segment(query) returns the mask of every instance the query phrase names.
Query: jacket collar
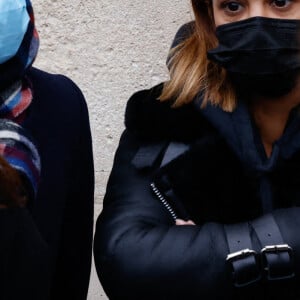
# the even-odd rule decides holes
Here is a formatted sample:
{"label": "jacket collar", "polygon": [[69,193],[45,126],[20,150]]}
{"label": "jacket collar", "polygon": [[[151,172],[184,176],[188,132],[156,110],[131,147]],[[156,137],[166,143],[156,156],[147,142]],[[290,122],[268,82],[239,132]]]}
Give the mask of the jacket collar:
{"label": "jacket collar", "polygon": [[240,101],[238,106],[235,111],[231,113],[225,112],[220,108],[215,106],[209,105],[204,109],[200,109],[201,103],[201,97],[195,99],[194,103],[188,104],[178,108],[172,108],[172,101],[162,102],[158,100],[164,84],[161,84],[150,89],[138,92],[131,97],[126,107],[125,122],[126,127],[134,134],[138,137],[147,141],[153,141],[165,139],[182,142],[193,142],[198,138],[211,133],[216,133],[223,138],[235,154],[244,165],[248,169],[254,170],[258,172],[267,172],[271,171],[275,168],[280,157],[286,159],[292,157],[295,153],[300,151],[300,120],[299,109],[295,109],[291,114],[290,121],[282,137],[275,143],[272,155],[270,159],[264,159],[259,151],[257,143],[255,129],[246,105],[243,101]]}
{"label": "jacket collar", "polygon": [[172,101],[162,102],[158,100],[163,88],[163,83],[148,90],[144,90],[136,93],[129,100],[127,104],[125,116],[125,127],[140,138],[150,140],[171,139],[175,141],[188,142],[200,136],[209,129],[212,130],[211,125],[198,112],[192,103],[178,108],[172,108]]}

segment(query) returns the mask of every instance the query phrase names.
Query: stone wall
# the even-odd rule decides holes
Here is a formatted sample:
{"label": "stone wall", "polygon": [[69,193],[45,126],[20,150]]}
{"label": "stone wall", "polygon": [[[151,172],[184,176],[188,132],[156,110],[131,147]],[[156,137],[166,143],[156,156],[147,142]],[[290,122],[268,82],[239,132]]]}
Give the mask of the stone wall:
{"label": "stone wall", "polygon": [[[165,62],[170,44],[175,33],[179,26],[192,19],[189,0],[154,0],[148,1],[138,0],[32,0],[35,11],[37,28],[40,35],[41,45],[40,50],[35,66],[54,73],[62,73],[68,76],[76,82],[82,90],[88,103],[92,131],[96,178],[95,201],[95,217],[100,213],[102,205],[102,200],[108,176],[112,165],[113,157],[121,133],[124,127],[123,122],[124,111],[126,102],[130,95],[137,90],[150,87],[168,78]],[[93,268],[88,300],[107,299],[101,288]]]}

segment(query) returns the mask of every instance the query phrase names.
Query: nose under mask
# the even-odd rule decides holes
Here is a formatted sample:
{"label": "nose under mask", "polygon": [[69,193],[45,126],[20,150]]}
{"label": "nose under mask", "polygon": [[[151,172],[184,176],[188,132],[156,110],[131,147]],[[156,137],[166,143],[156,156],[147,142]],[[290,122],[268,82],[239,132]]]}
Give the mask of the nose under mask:
{"label": "nose under mask", "polygon": [[238,93],[250,96],[257,95],[273,98],[279,97],[288,93],[294,88],[300,73],[300,20],[275,19],[260,17],[256,17],[245,20],[231,23],[219,26],[216,30],[216,34],[219,42],[218,46],[207,53],[208,59],[218,64],[227,70],[232,81]]}

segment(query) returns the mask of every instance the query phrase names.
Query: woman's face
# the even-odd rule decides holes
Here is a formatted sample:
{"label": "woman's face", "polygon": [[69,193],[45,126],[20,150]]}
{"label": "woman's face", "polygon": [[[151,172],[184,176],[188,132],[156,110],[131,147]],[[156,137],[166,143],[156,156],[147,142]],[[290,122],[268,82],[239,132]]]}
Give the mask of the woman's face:
{"label": "woman's face", "polygon": [[300,0],[212,0],[213,6],[213,11],[215,23],[216,26],[232,22],[243,20],[248,18],[260,16],[261,17],[275,18],[290,19],[300,19]]}

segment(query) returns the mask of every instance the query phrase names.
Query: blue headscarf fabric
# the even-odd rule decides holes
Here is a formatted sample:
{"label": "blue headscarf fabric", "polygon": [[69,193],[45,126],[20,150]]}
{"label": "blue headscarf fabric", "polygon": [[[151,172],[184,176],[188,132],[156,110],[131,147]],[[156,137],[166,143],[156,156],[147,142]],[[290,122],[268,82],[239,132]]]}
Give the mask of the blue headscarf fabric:
{"label": "blue headscarf fabric", "polygon": [[39,39],[38,34],[35,27],[35,23],[33,9],[30,0],[26,0],[26,8],[30,19],[27,30],[24,37],[22,42],[15,56],[10,59],[2,64],[0,64],[0,91],[7,88],[14,83],[19,80],[23,78],[27,70],[32,64],[36,58],[39,46]]}

